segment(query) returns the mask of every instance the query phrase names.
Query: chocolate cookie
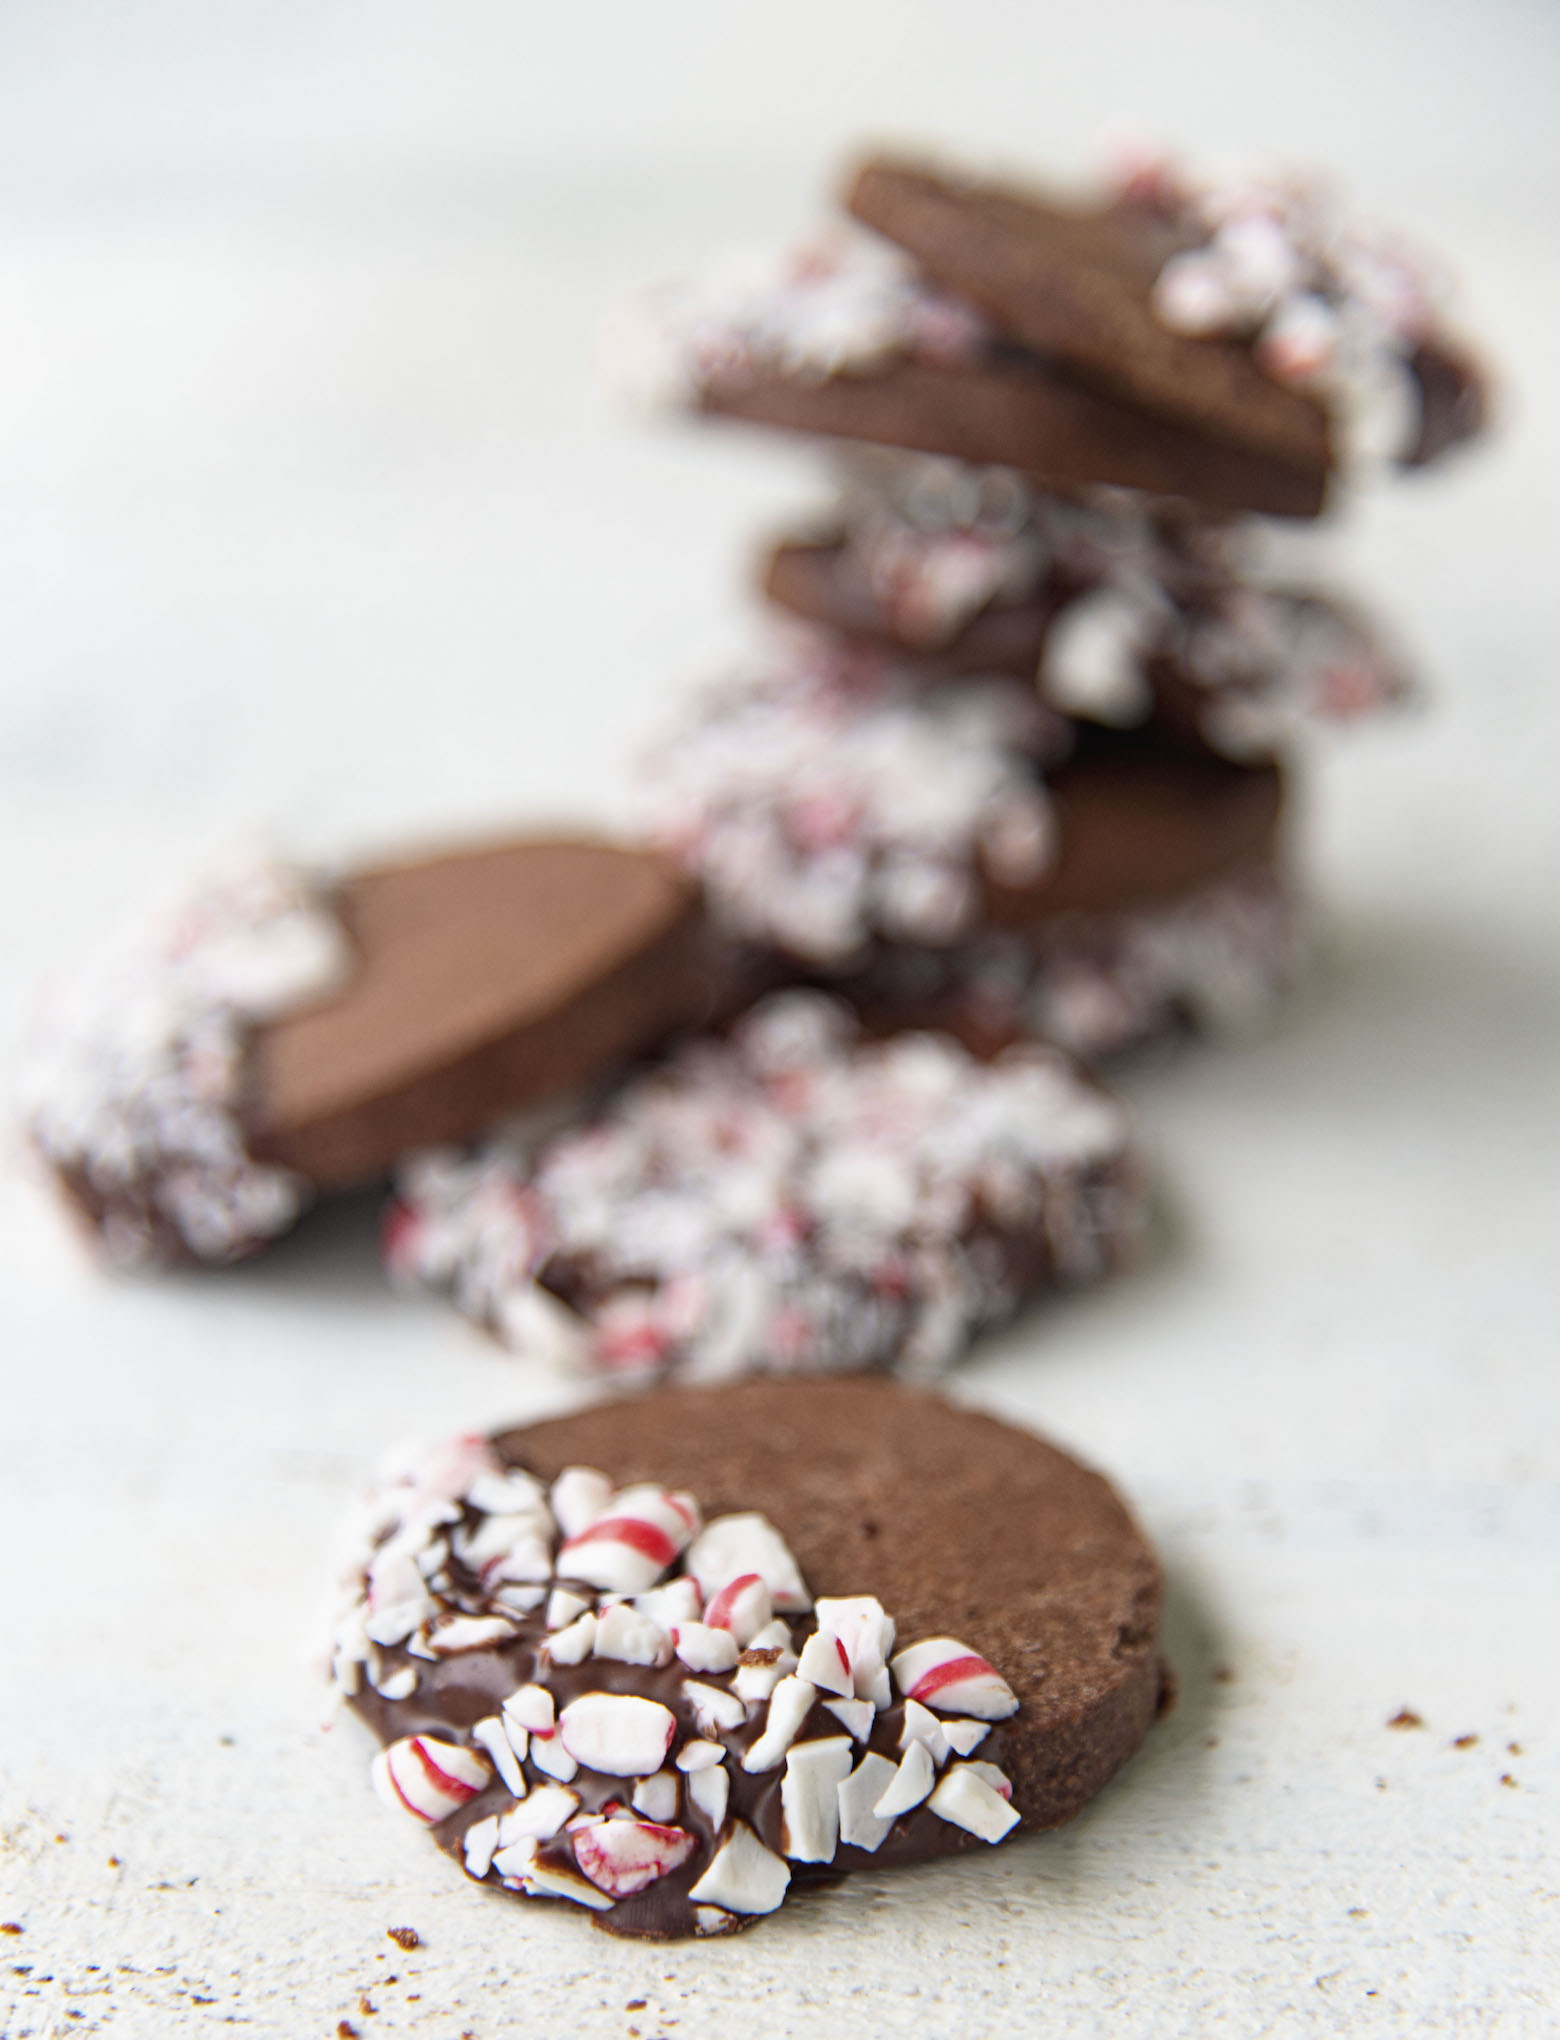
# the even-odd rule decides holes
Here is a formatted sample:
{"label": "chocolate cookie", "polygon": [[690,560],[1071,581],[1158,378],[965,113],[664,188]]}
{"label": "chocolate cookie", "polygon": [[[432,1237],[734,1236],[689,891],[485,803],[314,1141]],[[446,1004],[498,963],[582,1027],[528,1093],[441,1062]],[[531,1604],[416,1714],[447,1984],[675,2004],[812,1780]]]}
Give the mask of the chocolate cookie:
{"label": "chocolate cookie", "polygon": [[1166,503],[1110,493],[1068,500],[1036,493],[1011,469],[978,469],[905,457],[852,465],[830,531],[777,546],[763,569],[764,591],[779,606],[826,628],[852,649],[910,662],[929,679],[1006,674],[1036,682],[1043,699],[1062,713],[1117,727],[1153,728],[1157,740],[1207,747],[1240,761],[1273,756],[1308,722],[1354,720],[1401,700],[1410,690],[1401,665],[1373,624],[1319,588],[1283,586],[1245,563],[1245,532],[1196,522]]}
{"label": "chocolate cookie", "polygon": [[1321,184],[1263,175],[1198,182],[1163,162],[1142,173],[1116,202],[1087,207],[890,158],[868,160],[850,182],[846,203],[852,214],[908,251],[934,286],[960,294],[1021,346],[1145,415],[1276,466],[1321,491],[1330,471],[1360,458],[1420,464],[1481,428],[1484,412],[1483,380],[1441,329],[1428,280],[1400,247],[1342,217]]}
{"label": "chocolate cookie", "polygon": [[540,1136],[498,1135],[469,1156],[434,1155],[406,1164],[385,1233],[391,1273],[451,1293],[459,1308],[521,1352],[619,1378],[713,1380],[748,1374],[886,1368],[924,1377],[948,1367],[975,1336],[1044,1288],[1099,1278],[1128,1256],[1139,1229],[1142,1189],[1122,1112],[1053,1048],[1025,1043],[979,1062],[953,1040],[924,1033],[864,1041],[846,1006],[818,992],[790,991],[761,1002],[724,1038],[696,1037],[617,1088],[597,1111]]}
{"label": "chocolate cookie", "polygon": [[702,886],[715,922],[734,939],[775,950],[807,970],[840,971],[858,964],[878,940],[947,947],[990,925],[1026,925],[1055,913],[1120,911],[1166,902],[1254,857],[1272,855],[1282,787],[1273,767],[1237,767],[1205,753],[1173,752],[1139,737],[1071,724],[1039,703],[1032,685],[998,678],[933,687],[901,667],[812,648],[711,693],[665,735],[646,759],[644,813],[650,832]]}
{"label": "chocolate cookie", "polygon": [[783,253],[765,263],[729,267],[695,283],[645,293],[614,323],[605,352],[608,377],[627,399],[648,410],[692,409],[784,429],[1021,469],[1048,486],[1104,484],[1190,499],[1214,510],[1311,517],[1322,507],[1326,473],[1230,445],[1122,402],[992,330],[967,303],[936,291],[881,249],[837,240]]}
{"label": "chocolate cookie", "polygon": [[710,1008],[708,937],[690,893],[649,853],[587,841],[533,839],[352,874],[335,885],[269,863],[246,865],[171,903],[53,990],[43,1005],[24,1084],[31,1141],[115,1261],[238,1259],[288,1227],[316,1193],[374,1181],[410,1146],[468,1137],[499,1114],[569,1090]]}
{"label": "chocolate cookie", "polygon": [[1160,1571],[1137,1526],[1104,1479],[1032,1436],[890,1384],[852,1381],[667,1391],[454,1447],[403,1470],[371,1503],[335,1633],[334,1680],[384,1746],[373,1770],[386,1801],[420,1821],[484,1885],[574,1902],[610,1931],[659,1938],[730,1931],[779,1906],[790,1887],[973,1849],[1070,1820],[1138,1748],[1168,1688],[1157,1645]]}

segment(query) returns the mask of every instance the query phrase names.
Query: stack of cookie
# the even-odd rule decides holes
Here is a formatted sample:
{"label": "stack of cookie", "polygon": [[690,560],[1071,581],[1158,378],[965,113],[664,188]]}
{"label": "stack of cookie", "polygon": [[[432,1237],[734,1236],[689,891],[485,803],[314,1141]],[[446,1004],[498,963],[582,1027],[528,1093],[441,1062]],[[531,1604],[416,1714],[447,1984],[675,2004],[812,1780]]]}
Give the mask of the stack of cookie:
{"label": "stack of cookie", "polygon": [[1276,533],[1308,525],[1362,472],[1426,464],[1479,429],[1485,404],[1479,372],[1442,330],[1427,280],[1399,248],[1344,221],[1324,193],[1300,181],[1255,176],[1198,184],[1159,162],[1137,162],[1105,202],[1079,207],[890,160],[871,160],[851,179],[844,203],[855,224],[802,251],[730,265],[701,282],[648,293],[613,329],[611,371],[639,401],[824,436],[838,448],[839,498],[822,521],[768,553],[762,587],[792,627],[758,667],[706,696],[651,755],[647,807],[652,831],[700,882],[722,927],[785,967],[837,982],[880,1025],[933,1019],[981,1042],[1038,1032],[1094,1057],[1186,1024],[1219,1030],[1262,1016],[1292,973],[1299,916],[1279,845],[1285,758],[1298,725],[1363,716],[1406,692],[1400,664],[1366,618],[1297,570]]}

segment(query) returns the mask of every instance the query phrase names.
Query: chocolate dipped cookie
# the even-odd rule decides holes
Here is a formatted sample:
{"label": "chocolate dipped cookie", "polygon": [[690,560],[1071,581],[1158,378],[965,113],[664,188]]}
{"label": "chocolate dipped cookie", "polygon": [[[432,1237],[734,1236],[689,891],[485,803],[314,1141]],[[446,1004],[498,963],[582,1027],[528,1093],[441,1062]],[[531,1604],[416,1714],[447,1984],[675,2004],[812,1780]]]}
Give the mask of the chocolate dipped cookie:
{"label": "chocolate dipped cookie", "polygon": [[887,1369],[923,1378],[949,1367],[975,1336],[1039,1293],[1100,1278],[1129,1256],[1140,1230],[1144,1189],[1123,1112],[1056,1048],[1018,1040],[982,1060],[945,1034],[901,1033],[867,1039],[847,1006],[818,992],[786,991],[762,1001],[722,1036],[695,1036],[627,1078],[590,1111],[540,1134],[516,1127],[463,1152],[416,1157],[402,1169],[384,1240],[395,1277],[435,1288],[520,1354],[618,1380],[714,1381],[749,1374]]}
{"label": "chocolate dipped cookie", "polygon": [[1444,327],[1428,271],[1394,239],[1347,217],[1322,181],[1277,171],[1200,178],[1163,159],[1144,159],[1104,203],[1084,204],[891,157],[867,160],[850,180],[845,203],[854,216],[907,251],[931,284],[973,305],[1013,344],[1150,419],[1267,463],[1321,494],[1332,472],[1364,461],[1422,465],[1483,427],[1484,378]]}
{"label": "chocolate dipped cookie", "polygon": [[374,1182],[410,1147],[471,1136],[499,1115],[568,1092],[710,1009],[714,984],[707,934],[690,889],[648,852],[587,840],[528,839],[361,871],[334,882],[262,859],[236,867],[164,906],[45,993],[24,1075],[25,1118],[32,1144],[113,1262],[237,1260],[287,1228],[315,1195]]}
{"label": "chocolate dipped cookie", "polygon": [[370,1501],[334,1635],[336,1687],[382,1743],[373,1776],[388,1805],[419,1822],[483,1887],[573,1903],[610,1932],[655,1938],[731,1932],[780,1907],[791,1889],[978,1849],[1071,1820],[1137,1750],[1168,1689],[1158,1645],[1161,1573],[1140,1531],[1107,1482],[1034,1436],[888,1383],[850,1380],[663,1391],[484,1440],[468,1438],[401,1470]]}

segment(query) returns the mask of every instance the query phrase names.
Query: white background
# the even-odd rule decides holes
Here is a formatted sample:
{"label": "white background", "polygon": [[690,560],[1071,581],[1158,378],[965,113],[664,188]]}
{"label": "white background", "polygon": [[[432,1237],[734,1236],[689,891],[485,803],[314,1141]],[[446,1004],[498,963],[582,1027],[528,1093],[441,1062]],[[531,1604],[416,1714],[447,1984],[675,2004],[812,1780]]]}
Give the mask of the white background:
{"label": "white background", "polygon": [[[145,889],[247,831],[349,855],[441,834],[619,812],[625,755],[674,685],[738,642],[753,536],[815,487],[796,451],[714,430],[648,433],[611,414],[590,373],[598,320],[627,288],[728,244],[801,226],[859,137],[902,134],[1079,173],[1112,122],[1221,154],[1270,146],[1334,162],[1366,202],[1446,250],[1504,372],[1501,437],[1490,449],[1361,507],[1337,539],[1350,576],[1391,612],[1434,684],[1430,713],[1327,745],[1308,780],[1305,853],[1332,930],[1318,978],[1270,1041],[1136,1073],[1125,1083],[1162,1169],[1162,1238],[1132,1278],[1024,1323],[961,1372],[958,1394],[1040,1425],[1117,1476],[1166,1553],[1181,1709],[1088,1816],[1057,1836],[802,1901],[732,1945],[618,1946],[562,1911],[486,1901],[370,1797],[358,1731],[321,1732],[303,1648],[335,1518],[387,1440],[558,1408],[569,1392],[499,1357],[434,1304],[390,1296],[376,1271],[371,1202],[331,1211],[258,1266],[217,1278],[112,1285],[94,1276],[13,1163],[0,1189],[0,1516],[11,1584],[0,1652],[0,1918],[0,2002],[8,2035],[196,2033],[498,2035],[1541,2033],[1560,1980],[1554,1823],[1560,1536],[1560,970],[1556,520],[1560,18],[1544,4],[1050,5],[535,6],[471,0],[102,6],[9,0],[0,36],[0,1028],[12,1041],[32,982]],[[425,1943],[404,1957],[383,1930],[404,1923]]]}

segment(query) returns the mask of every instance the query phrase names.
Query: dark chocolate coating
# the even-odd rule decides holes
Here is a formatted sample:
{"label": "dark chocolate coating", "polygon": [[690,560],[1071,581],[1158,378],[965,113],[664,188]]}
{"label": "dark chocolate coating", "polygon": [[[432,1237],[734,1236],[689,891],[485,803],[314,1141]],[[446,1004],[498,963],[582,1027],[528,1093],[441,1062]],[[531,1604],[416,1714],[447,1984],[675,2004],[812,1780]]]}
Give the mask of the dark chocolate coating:
{"label": "dark chocolate coating", "polygon": [[[1006,1771],[1023,1829],[1052,1828],[1075,1816],[1137,1749],[1169,1689],[1157,1642],[1162,1588],[1158,1561],[1107,1481],[1032,1435],[893,1383],[855,1377],[655,1391],[498,1436],[499,1456],[549,1481],[569,1465],[592,1464],[622,1486],[649,1480],[696,1493],[706,1518],[754,1509],[769,1517],[787,1541],[814,1597],[872,1594],[896,1620],[900,1647],[925,1636],[951,1634],[993,1663],[1021,1702],[1018,1713],[994,1726],[976,1754]],[[422,1732],[458,1740],[532,1672],[538,1624],[502,1650],[475,1651],[431,1665],[390,1650],[386,1665],[417,1664],[421,1686],[411,1699],[392,1703],[365,1688],[351,1704],[384,1742]],[[697,1809],[685,1804],[678,1823],[700,1837],[692,1860],[596,1920],[611,1931],[663,1937],[692,1930],[686,1892],[706,1868],[715,1839]],[[829,1865],[792,1864],[796,1884],[988,1846],[921,1807],[902,1819],[877,1853],[842,1846]],[[632,1691],[663,1700],[691,1728],[680,1665],[656,1670],[596,1659],[545,1673],[561,1708],[578,1690]],[[731,1813],[749,1821],[769,1847],[780,1848],[779,1768],[753,1779],[731,1764]],[[509,1801],[494,1784],[433,1830],[441,1845],[459,1857],[466,1828]],[[625,1781],[582,1771],[571,1783],[588,1811],[625,1794]],[[895,1757],[902,1708],[879,1713],[870,1745]],[[797,1739],[842,1732],[820,1703]],[[763,1724],[762,1708],[754,1721],[719,1739],[737,1751],[751,1746]],[[798,1643],[813,1625],[797,1619]]]}

